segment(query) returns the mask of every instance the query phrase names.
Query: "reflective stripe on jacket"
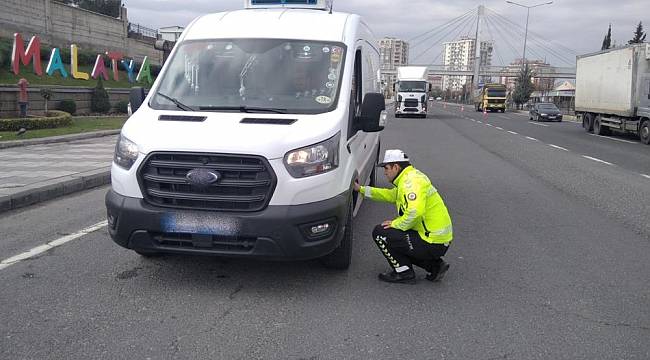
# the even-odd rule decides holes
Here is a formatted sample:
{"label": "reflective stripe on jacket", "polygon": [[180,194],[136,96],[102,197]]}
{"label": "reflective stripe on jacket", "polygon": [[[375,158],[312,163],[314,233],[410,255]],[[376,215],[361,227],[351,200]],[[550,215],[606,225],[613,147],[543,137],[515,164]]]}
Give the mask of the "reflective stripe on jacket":
{"label": "reflective stripe on jacket", "polygon": [[367,186],[362,186],[359,192],[366,197],[376,201],[395,203],[399,216],[392,220],[391,227],[401,230],[416,230],[421,238],[430,243],[450,243],[453,238],[452,222],[447,209],[441,197],[426,175],[411,166],[407,166],[393,181],[395,187],[391,189],[378,188]]}

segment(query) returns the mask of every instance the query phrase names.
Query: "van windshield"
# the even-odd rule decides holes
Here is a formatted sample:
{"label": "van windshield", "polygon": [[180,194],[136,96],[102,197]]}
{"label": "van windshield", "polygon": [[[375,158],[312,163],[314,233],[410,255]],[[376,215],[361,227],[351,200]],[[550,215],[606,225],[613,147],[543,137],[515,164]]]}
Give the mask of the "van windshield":
{"label": "van windshield", "polygon": [[336,107],[345,57],[345,44],[309,41],[266,39],[219,39],[182,42],[170,61],[155,95],[150,102],[151,108],[174,110],[179,108],[197,110],[212,111],[273,112],[299,114],[315,114],[331,111]]}
{"label": "van windshield", "polygon": [[426,92],[427,90],[427,85],[426,87],[427,82],[423,81],[400,81],[399,84],[399,91],[402,92]]}

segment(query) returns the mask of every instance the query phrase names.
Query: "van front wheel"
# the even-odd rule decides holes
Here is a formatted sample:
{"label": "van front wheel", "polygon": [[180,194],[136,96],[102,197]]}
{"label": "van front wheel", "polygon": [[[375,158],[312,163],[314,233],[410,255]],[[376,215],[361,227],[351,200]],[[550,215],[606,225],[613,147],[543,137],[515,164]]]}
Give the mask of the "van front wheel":
{"label": "van front wheel", "polygon": [[331,253],[321,258],[320,260],[324,267],[331,269],[346,270],[349,266],[351,262],[353,235],[353,229],[352,222],[353,212],[352,201],[350,204],[346,220],[344,233],[339,246]]}

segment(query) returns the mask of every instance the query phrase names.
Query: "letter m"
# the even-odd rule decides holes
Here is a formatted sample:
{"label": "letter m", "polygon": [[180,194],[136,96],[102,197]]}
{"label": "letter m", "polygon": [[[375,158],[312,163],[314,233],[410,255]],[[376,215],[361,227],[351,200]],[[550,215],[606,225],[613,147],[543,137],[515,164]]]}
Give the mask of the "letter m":
{"label": "letter m", "polygon": [[36,36],[32,36],[32,37],[25,52],[22,36],[18,33],[14,33],[14,39],[12,57],[12,71],[18,76],[20,68],[20,63],[26,66],[33,60],[33,70],[37,75],[42,76],[42,71],[40,55],[40,39]]}

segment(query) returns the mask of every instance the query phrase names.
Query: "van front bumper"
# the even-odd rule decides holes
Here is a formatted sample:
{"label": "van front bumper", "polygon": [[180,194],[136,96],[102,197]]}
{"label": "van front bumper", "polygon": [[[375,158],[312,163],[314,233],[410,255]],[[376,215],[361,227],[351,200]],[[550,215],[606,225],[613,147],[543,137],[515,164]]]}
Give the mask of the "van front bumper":
{"label": "van front bumper", "polygon": [[[349,193],[345,192],[330,199],[310,204],[287,206],[268,206],[264,210],[252,213],[240,212],[217,212],[185,210],[159,207],[148,204],[142,199],[122,196],[110,189],[105,199],[107,209],[108,231],[114,242],[123,247],[143,252],[154,252],[241,257],[252,257],[273,260],[305,260],[325,256],[339,246],[343,234],[345,221],[349,208]],[[313,229],[321,230],[314,234]]]}

